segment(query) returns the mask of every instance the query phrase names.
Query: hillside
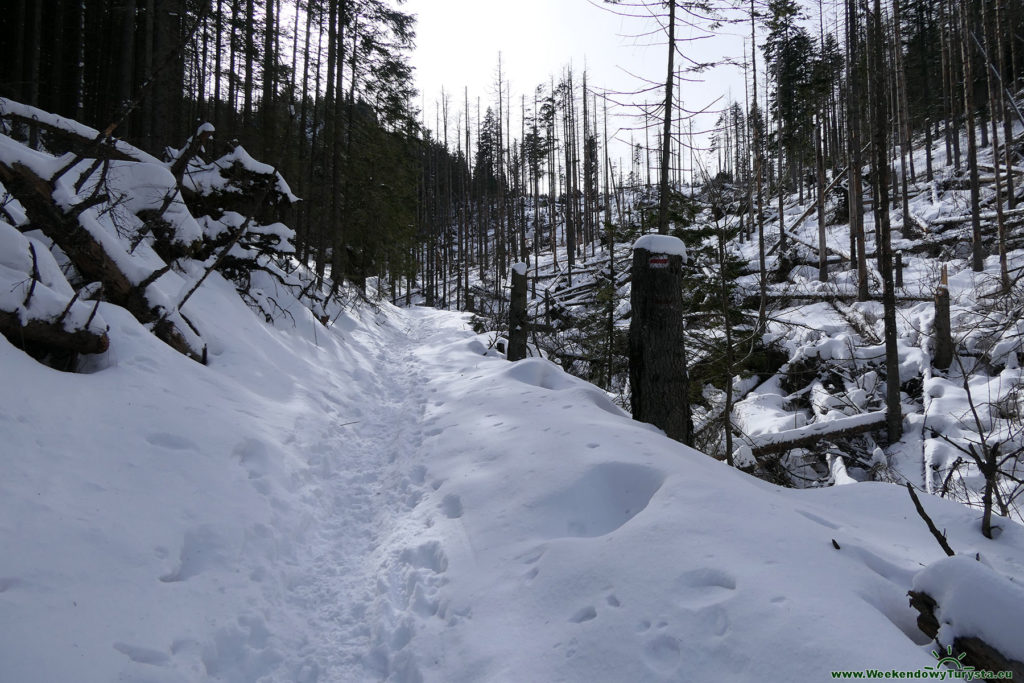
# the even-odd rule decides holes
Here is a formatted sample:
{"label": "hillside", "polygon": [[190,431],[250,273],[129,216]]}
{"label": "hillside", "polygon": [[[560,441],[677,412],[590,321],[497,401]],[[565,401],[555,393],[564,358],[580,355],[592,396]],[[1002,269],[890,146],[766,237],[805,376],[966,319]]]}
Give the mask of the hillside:
{"label": "hillside", "polygon": [[[0,359],[6,391],[0,393],[0,548],[0,680],[262,681],[823,680],[834,671],[927,671],[944,645],[975,637],[1020,662],[1024,607],[1024,528],[1004,521],[994,540],[980,535],[977,510],[925,495],[923,505],[959,557],[946,558],[903,488],[880,482],[806,490],[781,488],[736,470],[630,419],[609,394],[540,357],[509,364],[495,348],[495,334],[474,332],[469,315],[417,307],[399,309],[378,296],[317,282],[292,255],[285,226],[224,209],[241,178],[262,178],[288,196],[275,171],[238,150],[216,164],[197,156],[184,192],[169,163],[139,154],[110,166],[32,151],[4,135],[0,145],[2,168],[47,177],[75,161],[48,198],[14,182],[2,223],[4,299],[22,320],[105,339],[95,353],[60,355],[39,339],[21,349],[0,338]],[[68,225],[91,235],[152,308],[99,293],[58,242]],[[939,643],[920,632],[906,594],[923,590],[939,601]],[[141,217],[156,204],[175,231],[153,233]],[[189,252],[174,252],[167,235],[191,235]],[[114,167],[101,198],[89,178]],[[44,223],[48,201],[72,222]],[[828,340],[818,335],[805,343],[821,349]]]}

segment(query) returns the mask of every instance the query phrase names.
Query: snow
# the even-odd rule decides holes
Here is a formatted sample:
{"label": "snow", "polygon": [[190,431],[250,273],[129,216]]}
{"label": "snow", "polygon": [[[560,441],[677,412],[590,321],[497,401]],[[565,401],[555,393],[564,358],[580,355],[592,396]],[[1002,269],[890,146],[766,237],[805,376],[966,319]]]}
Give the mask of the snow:
{"label": "snow", "polygon": [[517,274],[521,276],[525,276],[527,272],[528,267],[526,263],[521,262],[512,264],[511,269]]}
{"label": "snow", "polygon": [[[265,324],[239,301],[233,285],[214,273],[186,307],[211,347],[209,367],[194,363],[159,342],[121,309],[101,303],[100,311],[111,327],[111,348],[76,375],[49,371],[0,339],[4,381],[20,390],[1,394],[0,509],[0,680],[268,681],[694,680],[821,680],[833,669],[874,667],[917,670],[934,662],[904,597],[921,567],[942,556],[902,489],[879,483],[800,492],[771,487],[666,438],[651,426],[634,422],[601,391],[539,358],[511,364],[487,352],[487,338],[471,332],[466,316],[422,309],[354,308],[328,330],[307,313],[279,329]],[[974,511],[934,498],[928,509],[959,551],[981,551],[998,573],[1024,577],[1024,530],[1011,524],[996,542],[980,537]],[[1009,615],[993,622],[1018,630]]]}
{"label": "snow", "polygon": [[633,245],[633,250],[642,249],[654,254],[678,255],[682,257],[685,264],[687,255],[685,244],[679,239],[672,236],[651,233],[640,237]]}
{"label": "snow", "polygon": [[998,573],[973,557],[955,556],[934,562],[914,577],[914,590],[926,593],[937,602],[936,616],[941,626],[937,639],[940,646],[952,645],[957,637],[977,637],[993,647],[1006,657],[1018,661],[1024,661],[1024,640],[1020,637],[1024,629],[1024,585]]}

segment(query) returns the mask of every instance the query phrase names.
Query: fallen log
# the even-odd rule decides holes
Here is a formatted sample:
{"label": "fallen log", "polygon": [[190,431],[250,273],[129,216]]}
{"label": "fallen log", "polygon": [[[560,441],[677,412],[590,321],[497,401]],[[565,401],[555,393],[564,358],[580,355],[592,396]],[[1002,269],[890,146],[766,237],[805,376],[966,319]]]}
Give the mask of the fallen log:
{"label": "fallen log", "polygon": [[[937,225],[956,225],[972,221],[971,215],[966,215],[946,217],[934,219],[930,224]],[[1010,218],[1018,216],[1024,216],[1024,208],[1016,209],[1004,209],[1003,214],[1003,218]],[[995,220],[997,217],[997,213],[993,211],[991,212],[984,212],[979,215],[979,220]]]}
{"label": "fallen log", "polygon": [[883,410],[846,417],[830,421],[813,423],[804,427],[751,437],[751,453],[755,457],[784,452],[792,449],[812,447],[824,439],[843,438],[872,431],[884,427],[887,412]]}
{"label": "fallen log", "polygon": [[[1024,680],[1024,663],[1010,658],[979,638],[973,637],[956,636],[951,645],[953,651],[962,655],[962,664],[976,669],[996,672],[1013,671],[1013,680]],[[908,594],[910,607],[914,608],[919,614],[917,621],[918,628],[929,638],[936,639],[941,626],[936,613],[939,607],[935,599],[923,591],[910,590]]]}
{"label": "fallen log", "polygon": [[79,157],[92,157],[109,160],[152,162],[159,163],[156,158],[120,140],[114,138],[100,139],[98,143],[99,132],[94,129],[45,111],[4,98],[0,98],[0,119],[28,127],[36,127],[46,132],[49,137],[48,148],[70,152]]}
{"label": "fallen log", "polygon": [[155,335],[174,349],[201,363],[204,353],[189,343],[187,334],[182,332],[164,309],[151,303],[146,296],[146,286],[155,280],[151,275],[138,284],[126,275],[98,237],[81,225],[81,216],[88,207],[99,203],[106,198],[96,197],[66,209],[62,208],[54,201],[49,183],[26,166],[17,162],[10,166],[0,161],[0,180],[25,208],[32,226],[39,229],[63,251],[86,280],[102,282],[107,300],[126,309],[141,323],[150,327]]}
{"label": "fallen log", "polygon": [[60,320],[50,321],[32,319],[23,325],[18,313],[0,310],[0,332],[14,345],[20,348],[35,346],[87,354],[103,353],[109,349],[109,336],[105,333],[98,333],[88,329],[66,330]]}

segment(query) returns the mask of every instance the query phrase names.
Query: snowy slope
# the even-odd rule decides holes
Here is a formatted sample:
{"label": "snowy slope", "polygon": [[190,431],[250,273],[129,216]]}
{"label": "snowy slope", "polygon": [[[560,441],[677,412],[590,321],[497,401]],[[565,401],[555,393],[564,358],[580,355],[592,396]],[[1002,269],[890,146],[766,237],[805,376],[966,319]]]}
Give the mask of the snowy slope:
{"label": "snowy slope", "polygon": [[[307,312],[284,330],[266,326],[240,302],[232,286],[215,274],[185,308],[211,345],[206,368],[168,349],[119,308],[101,304],[113,345],[81,375],[58,373],[37,364],[0,338],[0,437],[0,681],[461,681],[820,680],[839,668],[920,668],[935,662],[904,597],[918,573],[943,555],[900,488],[874,483],[812,491],[781,490],[739,473],[631,421],[600,391],[538,358],[511,364],[494,355],[459,315],[434,311],[357,308],[327,331]],[[1024,581],[1024,530],[1013,524],[994,542],[980,536],[974,511],[929,497],[924,502],[959,553],[979,553],[992,572]],[[1010,606],[1000,623],[1011,635],[1024,633],[1021,613]]]}

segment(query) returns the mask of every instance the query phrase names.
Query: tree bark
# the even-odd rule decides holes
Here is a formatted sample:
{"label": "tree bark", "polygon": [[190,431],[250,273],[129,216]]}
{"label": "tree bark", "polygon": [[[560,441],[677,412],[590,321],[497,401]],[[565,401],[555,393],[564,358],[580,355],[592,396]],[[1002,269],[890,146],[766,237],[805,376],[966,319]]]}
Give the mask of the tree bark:
{"label": "tree bark", "polygon": [[652,424],[664,430],[667,436],[690,445],[692,440],[692,430],[684,337],[682,289],[683,256],[649,251],[645,248],[634,248],[632,265],[631,318],[629,333],[629,358],[632,411],[634,419]]}
{"label": "tree bark", "polygon": [[528,328],[527,303],[527,267],[525,263],[516,263],[511,267],[511,297],[509,309],[509,330],[507,358],[510,362],[527,358],[527,332]]}
{"label": "tree bark", "polygon": [[67,331],[61,321],[30,320],[23,325],[18,313],[0,310],[0,334],[4,335],[12,344],[20,348],[26,349],[36,346],[79,353],[96,354],[105,352],[109,347],[109,336],[105,333],[99,333],[86,329]]}

